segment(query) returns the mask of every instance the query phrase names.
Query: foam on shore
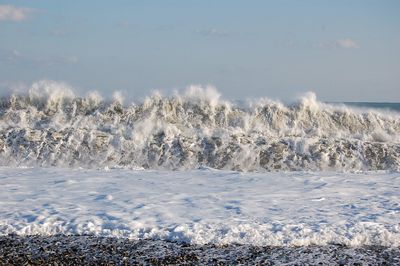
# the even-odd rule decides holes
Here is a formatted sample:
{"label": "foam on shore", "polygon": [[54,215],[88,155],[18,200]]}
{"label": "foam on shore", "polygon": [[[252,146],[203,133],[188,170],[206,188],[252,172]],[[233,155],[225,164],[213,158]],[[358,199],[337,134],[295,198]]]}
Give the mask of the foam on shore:
{"label": "foam on shore", "polygon": [[356,174],[327,172],[309,173],[242,173],[206,169],[184,172],[145,171],[117,169],[99,170],[43,168],[0,168],[0,234],[37,235],[49,236],[59,234],[121,237],[135,240],[142,239],[165,240],[196,244],[230,244],[235,243],[265,246],[302,246],[336,244],[355,246],[375,245],[396,247],[400,245],[400,214],[399,197],[400,177],[399,173],[381,172],[362,173]]}

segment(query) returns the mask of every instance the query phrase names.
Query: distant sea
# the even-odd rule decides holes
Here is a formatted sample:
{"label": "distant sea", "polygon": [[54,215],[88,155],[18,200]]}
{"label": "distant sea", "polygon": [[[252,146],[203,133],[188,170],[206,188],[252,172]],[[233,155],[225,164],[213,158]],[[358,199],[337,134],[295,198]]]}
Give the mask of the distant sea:
{"label": "distant sea", "polygon": [[[390,102],[344,102],[342,103],[348,106],[365,108],[384,109],[392,111],[396,111],[400,112],[400,103]],[[329,103],[332,104],[338,104],[336,103]]]}

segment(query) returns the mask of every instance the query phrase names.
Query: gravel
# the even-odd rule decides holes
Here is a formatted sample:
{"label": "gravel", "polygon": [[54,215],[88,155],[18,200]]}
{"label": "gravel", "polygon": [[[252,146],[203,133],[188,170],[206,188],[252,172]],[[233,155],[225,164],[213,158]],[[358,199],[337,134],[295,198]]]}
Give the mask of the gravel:
{"label": "gravel", "polygon": [[0,265],[169,265],[173,264],[177,265],[400,265],[400,248],[375,246],[352,247],[340,245],[313,246],[301,247],[267,246],[261,247],[249,245],[195,245],[157,240],[132,240],[121,238],[110,238],[91,236],[68,236],[64,235],[46,236],[23,236],[9,235],[0,237]]}

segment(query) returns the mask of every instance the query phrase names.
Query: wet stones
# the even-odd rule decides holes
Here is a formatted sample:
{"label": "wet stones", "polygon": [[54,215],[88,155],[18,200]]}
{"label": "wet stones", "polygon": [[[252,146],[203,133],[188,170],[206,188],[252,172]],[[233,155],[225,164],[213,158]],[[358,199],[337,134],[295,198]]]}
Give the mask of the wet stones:
{"label": "wet stones", "polygon": [[231,244],[227,245],[216,245],[212,244],[200,245],[191,245],[187,243],[180,243],[157,240],[131,240],[119,238],[106,238],[91,236],[67,236],[63,235],[43,236],[27,236],[23,237],[12,235],[0,237],[0,265],[7,265],[172,265],[230,265],[234,264],[257,265],[278,265],[282,264],[291,265],[398,265],[400,261],[400,249],[392,247],[372,246],[352,247],[340,245],[312,246],[259,246]]}

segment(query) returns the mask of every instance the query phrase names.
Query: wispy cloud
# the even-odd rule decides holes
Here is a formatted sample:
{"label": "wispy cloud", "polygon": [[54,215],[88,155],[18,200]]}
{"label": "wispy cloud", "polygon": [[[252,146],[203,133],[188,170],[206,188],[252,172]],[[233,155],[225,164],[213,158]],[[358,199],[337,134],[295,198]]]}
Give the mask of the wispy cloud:
{"label": "wispy cloud", "polygon": [[136,26],[130,22],[126,21],[120,21],[116,26],[123,28],[129,28],[133,26]]}
{"label": "wispy cloud", "polygon": [[319,44],[313,45],[317,48],[330,49],[357,49],[360,47],[358,43],[352,39],[348,38],[344,39],[340,39],[333,41],[323,42],[317,43]]}
{"label": "wispy cloud", "polygon": [[33,12],[34,10],[30,8],[22,7],[18,7],[10,5],[0,5],[0,21],[16,21],[14,22],[22,21],[28,18],[29,14]]}
{"label": "wispy cloud", "polygon": [[75,64],[79,62],[79,58],[74,55],[54,55],[42,56],[38,57],[24,54],[14,48],[13,50],[0,50],[0,63],[20,64],[41,67],[47,67],[57,65]]}
{"label": "wispy cloud", "polygon": [[12,50],[0,50],[0,62],[14,62],[20,59],[21,58],[21,54],[18,50],[14,49]]}
{"label": "wispy cloud", "polygon": [[32,58],[27,58],[32,64],[43,67],[62,66],[73,64],[75,64],[79,62],[79,58],[78,57],[74,55],[70,56],[62,55],[51,55],[53,56],[48,56]]}
{"label": "wispy cloud", "polygon": [[72,63],[70,64],[78,63],[79,60],[78,57],[73,55],[74,56],[62,56],[58,58],[61,63]]}
{"label": "wispy cloud", "polygon": [[336,45],[337,46],[341,48],[350,49],[355,49],[359,48],[359,46],[354,40],[350,39],[340,39],[335,41]]}
{"label": "wispy cloud", "polygon": [[229,33],[225,31],[214,28],[208,28],[210,29],[206,29],[196,30],[195,33],[206,37],[225,37],[229,36]]}
{"label": "wispy cloud", "polygon": [[68,34],[67,33],[65,30],[61,29],[57,29],[59,28],[55,29],[54,29],[50,31],[50,35],[54,37],[63,37]]}

